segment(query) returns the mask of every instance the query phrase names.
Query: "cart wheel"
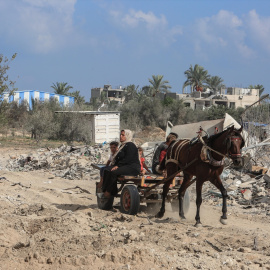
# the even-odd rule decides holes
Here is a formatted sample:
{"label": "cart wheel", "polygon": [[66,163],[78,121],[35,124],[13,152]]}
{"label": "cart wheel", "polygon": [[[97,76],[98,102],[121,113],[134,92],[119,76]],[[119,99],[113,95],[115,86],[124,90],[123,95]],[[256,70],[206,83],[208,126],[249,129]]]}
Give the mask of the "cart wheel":
{"label": "cart wheel", "polygon": [[[183,210],[185,215],[188,211],[190,207],[190,199],[189,192],[190,191],[186,190],[183,201]],[[179,212],[179,202],[177,197],[176,200],[175,198],[171,204],[172,210],[174,212]]]}
{"label": "cart wheel", "polygon": [[120,204],[121,208],[121,212],[131,215],[136,215],[138,212],[140,205],[140,197],[138,192],[137,187],[136,187],[132,185],[126,185],[123,189],[121,193]]}
{"label": "cart wheel", "polygon": [[[111,210],[113,205],[114,199],[114,197],[112,196],[109,198],[99,198],[97,195],[97,204],[99,209],[106,210]],[[96,192],[101,192],[101,189],[96,188]]]}

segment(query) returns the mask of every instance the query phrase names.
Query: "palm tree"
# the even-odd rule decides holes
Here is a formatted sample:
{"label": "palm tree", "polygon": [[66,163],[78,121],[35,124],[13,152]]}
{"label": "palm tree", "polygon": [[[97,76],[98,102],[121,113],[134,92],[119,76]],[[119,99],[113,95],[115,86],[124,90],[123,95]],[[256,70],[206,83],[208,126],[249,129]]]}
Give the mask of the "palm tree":
{"label": "palm tree", "polygon": [[84,97],[80,95],[80,91],[75,91],[70,93],[67,95],[74,97],[76,103],[80,105],[84,104],[85,103],[85,99]]}
{"label": "palm tree", "polygon": [[60,82],[62,83],[56,82],[56,85],[54,82],[52,86],[51,86],[54,90],[55,95],[56,94],[63,95],[67,95],[69,90],[73,88],[72,86],[68,85],[68,83]]}
{"label": "palm tree", "polygon": [[163,77],[163,75],[152,75],[152,79],[148,79],[151,85],[153,92],[152,92],[153,94],[151,95],[155,96],[157,92],[158,93],[161,92],[165,93],[169,93],[171,91],[167,90],[171,88],[171,86],[167,84],[170,82],[166,80],[162,81]]}
{"label": "palm tree", "polygon": [[125,102],[127,102],[131,100],[136,99],[138,96],[138,90],[139,86],[135,86],[133,83],[132,85],[128,85],[125,90]]}
{"label": "palm tree", "polygon": [[197,64],[196,64],[193,69],[192,64],[189,69],[184,72],[184,73],[187,78],[183,85],[183,93],[185,87],[190,85],[193,93],[194,90],[198,91],[202,91],[204,84],[210,76],[208,73],[209,72],[202,67]]}
{"label": "palm tree", "polygon": [[215,93],[213,94],[217,94],[217,91],[220,90],[226,86],[223,83],[223,79],[217,76],[210,76],[206,81],[206,83],[208,87],[209,88]]}

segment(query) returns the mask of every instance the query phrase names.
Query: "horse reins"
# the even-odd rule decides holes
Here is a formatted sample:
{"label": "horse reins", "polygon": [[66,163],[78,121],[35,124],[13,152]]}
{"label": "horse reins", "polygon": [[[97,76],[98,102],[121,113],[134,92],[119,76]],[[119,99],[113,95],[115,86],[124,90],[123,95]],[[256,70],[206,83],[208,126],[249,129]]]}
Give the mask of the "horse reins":
{"label": "horse reins", "polygon": [[211,151],[212,151],[224,157],[228,157],[227,158],[230,156],[226,155],[225,155],[213,149],[207,145],[204,141],[204,139],[203,141],[201,136],[199,136],[199,139],[200,141],[203,145],[204,146]]}

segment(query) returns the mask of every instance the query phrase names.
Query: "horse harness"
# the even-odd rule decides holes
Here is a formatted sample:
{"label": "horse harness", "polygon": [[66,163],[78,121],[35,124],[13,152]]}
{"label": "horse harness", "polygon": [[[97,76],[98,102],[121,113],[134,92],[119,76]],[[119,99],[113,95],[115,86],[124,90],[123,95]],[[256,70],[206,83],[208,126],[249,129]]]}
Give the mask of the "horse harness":
{"label": "horse harness", "polygon": [[[240,153],[234,154],[229,153],[229,155],[225,155],[213,149],[205,143],[201,136],[198,136],[198,140],[196,141],[200,141],[202,143],[203,147],[202,146],[200,157],[202,161],[209,164],[213,166],[223,166],[224,164],[224,159],[225,157],[232,158],[237,158],[241,156],[241,154]],[[182,149],[185,145],[190,144],[190,140],[186,139],[185,138],[182,142],[176,141],[172,144],[171,149],[178,143],[179,143],[176,149],[175,148],[175,153],[173,158],[172,153],[174,151],[171,151],[169,156],[166,156],[165,165],[170,162],[175,163],[180,169],[182,164],[178,161],[179,156]],[[223,157],[222,160],[216,160],[212,157],[211,152],[212,151]],[[230,141],[235,141],[239,140],[239,136],[231,136]],[[186,168],[190,165],[197,160],[197,158],[183,167]],[[243,145],[244,141],[242,141]]]}

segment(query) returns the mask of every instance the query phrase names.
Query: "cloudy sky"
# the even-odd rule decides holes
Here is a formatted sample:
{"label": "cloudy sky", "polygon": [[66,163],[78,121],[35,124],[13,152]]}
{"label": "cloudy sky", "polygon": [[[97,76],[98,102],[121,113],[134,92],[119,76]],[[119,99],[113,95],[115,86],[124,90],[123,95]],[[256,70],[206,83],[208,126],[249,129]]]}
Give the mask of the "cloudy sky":
{"label": "cloudy sky", "polygon": [[247,87],[251,84],[264,84],[266,94],[270,92],[270,72],[268,64],[270,59],[270,0],[264,0],[76,0],[0,0],[0,53],[9,58],[16,52],[18,54],[15,60],[11,63],[9,73],[10,79],[15,80],[18,91],[27,89],[53,92],[51,85],[57,82],[66,82],[80,92],[88,101],[91,95],[91,88],[110,84],[115,87],[133,84],[142,87],[149,84],[148,79],[153,75],[164,75],[164,79],[169,80],[173,92],[181,93],[185,78],[184,73],[191,65],[200,64],[213,76],[221,77],[227,87]]}

